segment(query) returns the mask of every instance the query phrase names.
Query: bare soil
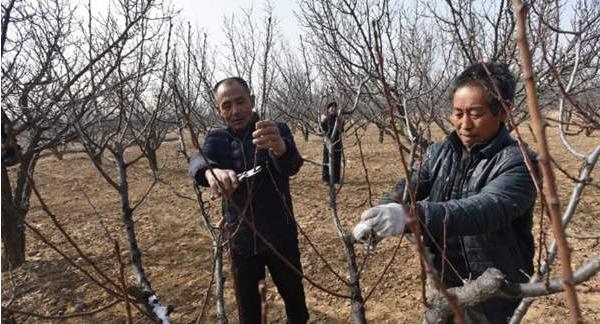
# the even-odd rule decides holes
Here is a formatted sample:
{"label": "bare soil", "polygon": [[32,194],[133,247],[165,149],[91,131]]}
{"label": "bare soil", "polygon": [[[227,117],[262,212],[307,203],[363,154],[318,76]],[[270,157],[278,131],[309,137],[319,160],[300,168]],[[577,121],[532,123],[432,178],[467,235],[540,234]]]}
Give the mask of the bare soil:
{"label": "bare soil", "polygon": [[[187,174],[184,159],[177,156],[177,144],[173,142],[162,146],[159,159],[164,166],[161,176],[163,183],[159,183],[134,213],[137,237],[143,252],[143,263],[148,276],[162,303],[175,306],[171,317],[174,323],[195,322],[203,302],[211,273],[211,240],[200,219],[196,201],[184,198],[193,197],[192,180]],[[87,255],[111,278],[117,280],[118,268],[113,245],[106,233],[119,241],[123,258],[127,260],[129,256],[120,217],[119,194],[106,183],[84,155],[69,155],[62,161],[49,156],[38,163],[35,179],[44,199],[61,224]],[[113,298],[40,240],[31,230],[27,230],[27,262],[15,271],[2,273],[2,304],[13,298],[11,309],[48,315],[61,315],[93,311],[111,302]],[[337,272],[347,276],[345,253],[335,231],[328,206],[327,187],[321,182],[320,167],[306,162],[301,171],[292,180],[293,203],[297,221],[309,237],[300,237],[303,267],[306,275],[327,288],[344,293],[348,290],[329,270],[307,243],[309,238]],[[392,265],[367,301],[366,307],[368,320],[373,323],[417,323],[423,310],[419,276],[420,271],[413,246],[404,240]],[[391,138],[387,136],[383,144],[378,143],[376,130],[372,128],[365,134],[360,131],[374,202],[403,175],[398,152]],[[344,182],[338,197],[338,207],[346,229],[350,229],[362,211],[368,207],[368,188],[354,135],[345,138],[346,162]],[[305,281],[305,287],[312,323],[352,323],[349,301],[330,296]],[[600,231],[600,189],[588,186],[567,232],[582,235],[598,235]],[[32,208],[26,219],[62,250],[77,264],[94,273],[92,269],[82,260],[42,209],[37,199],[32,199]],[[524,319],[526,323],[565,323],[568,319],[568,310],[563,293],[537,300]],[[30,323],[126,323],[125,305],[121,303],[88,316],[47,320],[25,315],[17,315],[19,321]],[[362,289],[365,294],[372,289],[399,239],[383,241],[370,255],[362,276]],[[589,323],[600,323],[600,275],[579,286],[579,299],[585,320]],[[549,136],[553,158],[574,177],[582,164],[566,152],[554,128],[549,128]],[[146,162],[142,160],[129,171],[129,184],[133,201],[141,197],[152,181]],[[600,239],[579,240],[570,238],[574,267],[600,253]],[[270,279],[268,285],[269,323],[281,323],[286,321],[282,301]],[[296,138],[300,153],[307,159],[320,162],[322,149],[320,138],[313,136],[305,143],[299,133]],[[230,321],[237,322],[235,300],[226,260],[226,303]],[[556,170],[562,207],[567,202],[574,182]],[[581,151],[589,151],[600,142],[597,137],[577,137],[574,142]],[[213,200],[211,210],[215,222],[219,217],[219,200]],[[210,299],[207,322],[214,322],[214,299]],[[136,323],[148,322],[147,318],[134,311]],[[366,251],[357,246],[359,261],[363,260]],[[128,275],[128,284],[135,284],[134,276]],[[597,182],[599,173],[597,169],[593,175]],[[560,273],[555,265],[552,275]],[[539,210],[534,221],[539,224]],[[529,133],[524,126],[520,132]],[[536,238],[540,228],[536,224]],[[128,263],[125,270],[131,273]]]}

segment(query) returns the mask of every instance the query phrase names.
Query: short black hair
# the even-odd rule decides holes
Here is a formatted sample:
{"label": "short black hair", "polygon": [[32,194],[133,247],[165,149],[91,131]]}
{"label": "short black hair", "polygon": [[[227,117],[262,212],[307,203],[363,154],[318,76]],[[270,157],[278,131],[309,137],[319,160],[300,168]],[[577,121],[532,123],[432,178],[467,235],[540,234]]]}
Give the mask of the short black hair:
{"label": "short black hair", "polygon": [[[500,100],[504,100],[505,103],[512,104],[515,96],[516,81],[507,64],[488,62],[483,62],[470,65],[453,80],[450,95],[450,100],[452,101],[455,93],[458,88],[474,83],[478,84],[483,87],[492,113],[497,116],[502,108],[502,104]],[[498,98],[495,88],[496,86],[502,98]]]}
{"label": "short black hair", "polygon": [[326,105],[326,109],[328,109],[332,106],[335,106],[337,109],[337,103],[336,101],[332,101],[330,102]]}
{"label": "short black hair", "polygon": [[250,87],[249,88],[248,84],[243,78],[239,77],[228,77],[217,82],[214,86],[212,90],[214,95],[216,95],[218,88],[223,84],[231,84],[236,83],[242,86],[242,87],[250,96],[251,92]]}

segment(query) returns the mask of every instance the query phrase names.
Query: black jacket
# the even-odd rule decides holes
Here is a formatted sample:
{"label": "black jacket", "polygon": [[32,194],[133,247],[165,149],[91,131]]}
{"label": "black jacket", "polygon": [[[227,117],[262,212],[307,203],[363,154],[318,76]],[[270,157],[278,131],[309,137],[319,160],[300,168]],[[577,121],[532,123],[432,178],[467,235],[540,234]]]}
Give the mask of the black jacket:
{"label": "black jacket", "polygon": [[[289,187],[289,177],[297,173],[304,162],[297,149],[291,132],[286,124],[276,123],[281,135],[286,143],[287,150],[279,159],[266,150],[259,150],[256,155],[256,165],[261,165],[264,169],[253,177],[242,181],[236,191],[232,194],[231,201],[224,200],[223,209],[228,224],[229,234],[235,233],[231,247],[237,252],[244,255],[252,255],[265,251],[267,248],[246,223],[242,222],[237,230],[241,215],[255,225],[258,231],[276,246],[289,243],[297,243],[297,231]],[[246,130],[240,134],[230,128],[223,128],[212,131],[207,134],[202,150],[208,160],[207,162],[198,152],[190,161],[189,172],[200,186],[209,186],[204,174],[209,165],[216,168],[234,170],[237,174],[250,169],[254,166],[255,146],[252,142],[252,132],[256,129],[253,121]],[[252,194],[248,207],[243,215],[238,214],[244,207],[248,197],[248,193]]]}
{"label": "black jacket", "polygon": [[[533,209],[536,198],[536,190],[516,141],[509,134],[503,124],[498,134],[487,142],[473,146],[470,152],[465,151],[457,133],[450,134],[445,141],[431,145],[426,151],[421,168],[411,181],[416,187],[417,208],[423,225],[425,243],[435,255],[434,263],[437,270],[442,272],[442,257],[434,242],[441,248],[444,240],[444,222],[446,225],[446,257],[459,273],[459,279],[445,262],[443,272],[445,284],[450,287],[462,285],[462,279],[474,279],[481,275],[488,267],[495,267],[502,271],[510,282],[524,282],[528,280],[526,274],[532,274],[534,249],[532,230]],[[387,203],[404,191],[404,180],[396,184],[395,191],[385,196],[382,202]],[[529,151],[530,156],[535,162],[535,155]],[[431,233],[433,240],[425,232]]]}

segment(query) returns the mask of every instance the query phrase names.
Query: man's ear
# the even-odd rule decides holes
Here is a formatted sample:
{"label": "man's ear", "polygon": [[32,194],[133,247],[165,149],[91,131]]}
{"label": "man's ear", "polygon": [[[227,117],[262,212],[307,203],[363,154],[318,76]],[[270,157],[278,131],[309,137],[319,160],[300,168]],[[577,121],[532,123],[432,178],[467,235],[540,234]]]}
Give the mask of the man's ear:
{"label": "man's ear", "polygon": [[251,108],[253,109],[255,106],[255,95],[250,95]]}
{"label": "man's ear", "polygon": [[218,115],[222,118],[223,118],[223,116],[220,108],[218,107],[220,106],[215,106],[215,109]]}

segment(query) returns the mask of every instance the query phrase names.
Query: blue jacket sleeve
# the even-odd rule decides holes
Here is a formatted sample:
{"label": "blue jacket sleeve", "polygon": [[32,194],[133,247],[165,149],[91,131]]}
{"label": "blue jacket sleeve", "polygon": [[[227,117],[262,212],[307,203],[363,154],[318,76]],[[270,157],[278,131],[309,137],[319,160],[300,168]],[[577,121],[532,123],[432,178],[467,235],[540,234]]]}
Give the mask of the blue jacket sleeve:
{"label": "blue jacket sleeve", "polygon": [[447,236],[473,235],[492,232],[509,225],[517,218],[525,214],[527,210],[533,208],[536,198],[536,191],[535,186],[520,152],[516,153],[513,151],[509,157],[501,159],[501,165],[497,166],[496,176],[490,181],[477,193],[466,198],[455,199],[444,202],[418,201],[418,210],[425,225],[435,237],[439,238],[443,230],[444,219],[447,215],[446,224]]}
{"label": "blue jacket sleeve", "polygon": [[277,123],[281,136],[286,144],[286,151],[281,157],[277,157],[269,151],[269,155],[277,171],[281,174],[287,176],[292,176],[296,174],[300,169],[304,161],[300,155],[298,151],[292,134],[289,128],[286,124],[282,123]]}
{"label": "blue jacket sleeve", "polygon": [[217,164],[216,158],[218,147],[217,138],[209,133],[206,137],[203,146],[202,151],[203,155],[199,152],[192,156],[188,164],[188,171],[189,175],[193,177],[199,185],[206,187],[210,186],[205,176],[205,171],[210,167],[218,167],[218,162]]}

